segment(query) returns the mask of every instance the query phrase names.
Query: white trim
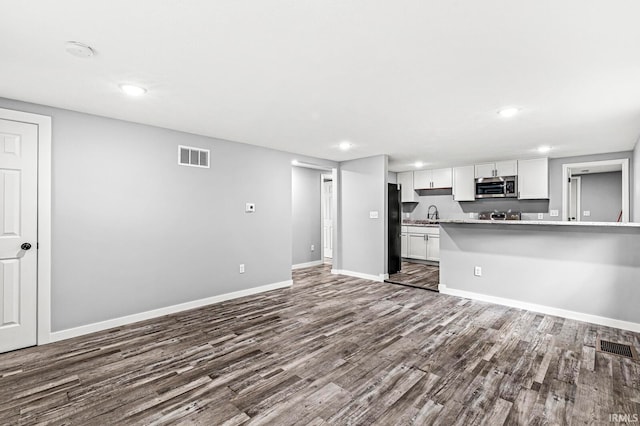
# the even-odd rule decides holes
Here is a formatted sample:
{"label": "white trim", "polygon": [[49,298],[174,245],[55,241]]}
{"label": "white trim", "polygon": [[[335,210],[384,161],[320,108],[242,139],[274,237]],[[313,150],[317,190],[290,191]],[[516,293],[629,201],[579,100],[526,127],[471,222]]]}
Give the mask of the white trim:
{"label": "white trim", "polygon": [[52,130],[51,117],[42,115],[0,108],[0,119],[22,122],[38,125],[38,205],[37,280],[38,291],[37,296],[37,344],[41,345],[49,342],[51,326],[51,146]]}
{"label": "white trim", "polygon": [[320,260],[316,260],[318,261],[314,261],[296,264],[292,265],[291,269],[293,270],[305,268],[322,265],[324,261]]}
{"label": "white trim", "polygon": [[335,275],[344,275],[364,279],[378,282],[382,282],[388,278],[388,274],[379,274],[378,276],[374,275],[351,271],[345,270],[331,269],[331,273]]}
{"label": "white trim", "polygon": [[447,288],[446,284],[439,284],[438,288],[440,293],[453,296],[481,301],[512,307],[575,320],[637,332],[640,332],[640,324],[627,321],[578,312],[542,305],[504,298],[460,290]]}
{"label": "white trim", "polygon": [[629,174],[629,159],[625,158],[623,159],[618,159],[597,161],[578,163],[568,163],[562,164],[562,209],[561,220],[568,221],[569,214],[568,181],[570,176],[569,169],[574,168],[586,168],[601,165],[621,165],[622,169],[622,211],[623,213],[621,222],[630,222],[630,217],[629,213],[630,205]]}
{"label": "white trim", "polygon": [[290,287],[293,283],[292,280],[289,280],[224,294],[179,304],[121,317],[51,333],[49,341],[54,342],[104,330],[154,318],[200,307],[238,298],[278,289]]}

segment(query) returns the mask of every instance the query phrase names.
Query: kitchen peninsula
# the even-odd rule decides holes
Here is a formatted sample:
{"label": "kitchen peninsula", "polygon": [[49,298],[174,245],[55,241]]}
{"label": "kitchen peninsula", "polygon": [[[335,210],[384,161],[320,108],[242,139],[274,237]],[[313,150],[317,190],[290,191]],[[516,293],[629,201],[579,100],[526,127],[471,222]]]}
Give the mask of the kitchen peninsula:
{"label": "kitchen peninsula", "polygon": [[640,229],[640,223],[529,221],[440,220],[440,292],[584,321],[636,331],[640,331]]}

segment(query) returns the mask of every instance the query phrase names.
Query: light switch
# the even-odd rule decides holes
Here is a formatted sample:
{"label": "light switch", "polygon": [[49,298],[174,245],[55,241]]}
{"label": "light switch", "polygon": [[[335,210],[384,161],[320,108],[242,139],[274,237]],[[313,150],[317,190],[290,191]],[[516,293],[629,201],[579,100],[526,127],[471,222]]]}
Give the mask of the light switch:
{"label": "light switch", "polygon": [[558,217],[559,215],[559,211],[557,210],[550,210],[550,216],[553,217]]}
{"label": "light switch", "polygon": [[246,203],[245,212],[247,213],[251,213],[255,212],[255,204],[253,203]]}
{"label": "light switch", "polygon": [[377,219],[379,218],[379,214],[378,211],[370,211],[369,214],[369,218],[372,219]]}

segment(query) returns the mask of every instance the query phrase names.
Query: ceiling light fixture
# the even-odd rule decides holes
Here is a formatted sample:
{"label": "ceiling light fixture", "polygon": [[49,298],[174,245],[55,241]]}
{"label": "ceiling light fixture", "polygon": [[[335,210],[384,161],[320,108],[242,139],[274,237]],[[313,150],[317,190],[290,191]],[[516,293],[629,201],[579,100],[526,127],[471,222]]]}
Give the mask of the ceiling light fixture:
{"label": "ceiling light fixture", "polygon": [[87,58],[92,56],[96,53],[91,47],[83,43],[78,42],[74,41],[68,41],[65,45],[66,52],[74,56],[82,58]]}
{"label": "ceiling light fixture", "polygon": [[135,97],[143,95],[147,92],[147,89],[146,89],[142,87],[130,84],[120,84],[120,89],[126,94],[130,96],[134,96]]}
{"label": "ceiling light fixture", "polygon": [[339,148],[344,151],[345,151],[349,150],[352,146],[352,143],[351,143],[347,141],[344,141],[339,144]]}
{"label": "ceiling light fixture", "polygon": [[414,165],[416,168],[420,168],[424,166],[424,163],[420,161],[416,161],[414,164]]}
{"label": "ceiling light fixture", "polygon": [[291,164],[295,166],[298,165],[299,165],[299,161],[295,159],[291,161]]}
{"label": "ceiling light fixture", "polygon": [[543,153],[548,153],[551,149],[551,147],[546,145],[544,146],[540,146],[537,148],[538,152]]}
{"label": "ceiling light fixture", "polygon": [[504,108],[499,110],[498,113],[501,117],[508,118],[512,117],[519,113],[520,109],[515,107],[507,107],[509,108]]}

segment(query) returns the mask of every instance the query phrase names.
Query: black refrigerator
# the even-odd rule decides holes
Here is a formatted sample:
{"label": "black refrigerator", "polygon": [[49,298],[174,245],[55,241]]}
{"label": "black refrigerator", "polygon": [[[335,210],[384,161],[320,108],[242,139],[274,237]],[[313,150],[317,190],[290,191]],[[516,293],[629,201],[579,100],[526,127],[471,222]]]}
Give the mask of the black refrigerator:
{"label": "black refrigerator", "polygon": [[399,185],[389,183],[388,186],[388,271],[389,275],[399,272],[401,269],[401,204]]}

